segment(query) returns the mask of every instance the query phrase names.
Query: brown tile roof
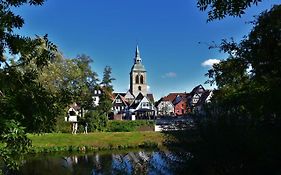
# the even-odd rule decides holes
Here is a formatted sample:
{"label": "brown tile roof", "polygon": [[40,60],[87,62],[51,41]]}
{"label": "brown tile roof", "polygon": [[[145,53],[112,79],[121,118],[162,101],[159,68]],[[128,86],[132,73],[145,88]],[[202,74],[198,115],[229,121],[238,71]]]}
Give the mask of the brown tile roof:
{"label": "brown tile roof", "polygon": [[169,93],[167,96],[163,97],[162,101],[169,101],[173,102],[175,100],[178,95],[183,98],[187,98],[189,95],[189,93]]}
{"label": "brown tile roof", "polygon": [[81,109],[80,106],[75,103],[72,104],[68,106],[71,108],[72,108],[77,111]]}
{"label": "brown tile roof", "polygon": [[121,100],[128,106],[129,104],[130,103],[126,100],[124,96],[120,95]]}
{"label": "brown tile roof", "polygon": [[147,94],[147,98],[150,102],[154,103],[154,98],[153,94]]}

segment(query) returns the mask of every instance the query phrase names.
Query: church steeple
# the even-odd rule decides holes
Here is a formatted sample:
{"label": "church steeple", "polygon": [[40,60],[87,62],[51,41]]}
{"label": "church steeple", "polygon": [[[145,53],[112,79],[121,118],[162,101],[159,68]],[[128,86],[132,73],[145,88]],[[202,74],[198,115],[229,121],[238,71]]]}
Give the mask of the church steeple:
{"label": "church steeple", "polygon": [[144,65],[142,64],[142,60],[140,56],[140,53],[138,45],[136,45],[135,55],[134,62],[134,63],[131,70],[130,75],[130,91],[135,97],[140,93],[142,93],[145,97],[147,94],[147,86],[146,75],[146,71]]}
{"label": "church steeple", "polygon": [[138,45],[136,45],[135,58],[135,64],[137,64],[141,63],[142,59],[141,61],[140,53]]}

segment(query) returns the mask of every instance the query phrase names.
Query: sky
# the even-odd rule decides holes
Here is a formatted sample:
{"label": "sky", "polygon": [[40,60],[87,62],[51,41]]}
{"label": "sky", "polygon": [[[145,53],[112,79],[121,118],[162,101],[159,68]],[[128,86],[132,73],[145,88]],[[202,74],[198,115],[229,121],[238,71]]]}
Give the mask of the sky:
{"label": "sky", "polygon": [[248,23],[254,20],[254,16],[259,14],[263,11],[270,8],[275,4],[280,4],[281,0],[263,0],[259,5],[248,9],[245,14],[240,18],[228,17],[222,20],[218,20],[207,23],[207,12],[201,12],[196,6],[196,0],[119,0],[105,0],[101,1],[95,0],[47,0],[43,6],[37,7],[24,6],[14,10],[15,13],[22,16],[25,20],[25,25],[17,33],[27,36],[43,35],[48,34],[50,40],[55,43],[66,58],[73,58],[80,54],[85,54],[91,57],[94,61],[92,65],[93,71],[97,72],[101,80],[104,66],[112,66],[112,75],[116,80],[112,83],[116,92],[126,92],[129,88],[129,74],[133,64],[136,45],[138,43],[142,60],[147,72],[147,79],[149,87],[149,91],[154,94],[156,100],[166,95],[171,92],[189,92],[196,86],[200,84],[207,88],[214,88],[203,83],[208,79],[204,75],[210,68],[211,64],[227,57],[224,53],[220,53],[218,50],[214,49],[209,50],[207,45],[213,42],[218,43],[224,38],[228,39],[233,37],[235,41],[239,41],[250,32],[252,25]]}

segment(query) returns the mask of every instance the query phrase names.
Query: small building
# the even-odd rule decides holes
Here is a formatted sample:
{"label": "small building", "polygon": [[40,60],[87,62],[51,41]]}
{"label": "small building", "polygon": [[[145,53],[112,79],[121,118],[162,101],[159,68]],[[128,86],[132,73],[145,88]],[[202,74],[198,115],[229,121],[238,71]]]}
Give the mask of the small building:
{"label": "small building", "polygon": [[183,93],[171,93],[164,97],[160,99],[157,104],[158,111],[158,115],[162,116],[166,115],[173,116],[179,116],[187,114],[187,99],[189,95],[189,94],[185,92]]}
{"label": "small building", "polygon": [[173,103],[171,101],[167,100],[164,98],[160,99],[160,100],[157,105],[157,115],[162,116],[173,116],[175,114],[174,107]]}
{"label": "small building", "polygon": [[181,116],[187,114],[187,100],[186,96],[177,96],[173,103],[174,107],[174,112],[176,116]]}
{"label": "small building", "polygon": [[125,117],[126,113],[126,109],[127,110],[129,105],[130,105],[126,99],[121,94],[117,94],[115,98],[112,103],[113,119],[121,120]]}
{"label": "small building", "polygon": [[65,121],[70,122],[78,122],[78,118],[81,117],[81,107],[75,103],[73,103],[73,104],[69,106],[69,108],[67,112],[67,116],[65,117]]}
{"label": "small building", "polygon": [[93,92],[92,98],[93,100],[93,107],[95,107],[99,105],[100,99],[103,93],[104,93],[101,87],[96,87],[94,91]]}
{"label": "small building", "polygon": [[156,110],[152,102],[145,96],[141,93],[138,94],[140,95],[138,95],[130,106],[129,108],[129,118],[130,116],[132,117],[128,119],[134,120],[132,119],[136,118],[134,119],[139,120],[145,119],[148,120],[156,118],[155,117]]}

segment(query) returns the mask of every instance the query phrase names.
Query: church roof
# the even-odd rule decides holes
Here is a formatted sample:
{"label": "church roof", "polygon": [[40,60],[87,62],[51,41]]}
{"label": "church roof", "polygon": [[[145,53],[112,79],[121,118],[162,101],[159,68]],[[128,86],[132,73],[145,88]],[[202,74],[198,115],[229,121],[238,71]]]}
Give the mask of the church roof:
{"label": "church roof", "polygon": [[140,63],[135,63],[132,68],[131,70],[134,71],[141,71],[146,72],[144,65]]}
{"label": "church roof", "polygon": [[140,53],[138,45],[136,47],[135,56],[135,60],[134,65],[133,65],[131,70],[134,71],[141,71],[145,72],[146,71],[144,65],[142,64],[142,60],[140,56]]}

